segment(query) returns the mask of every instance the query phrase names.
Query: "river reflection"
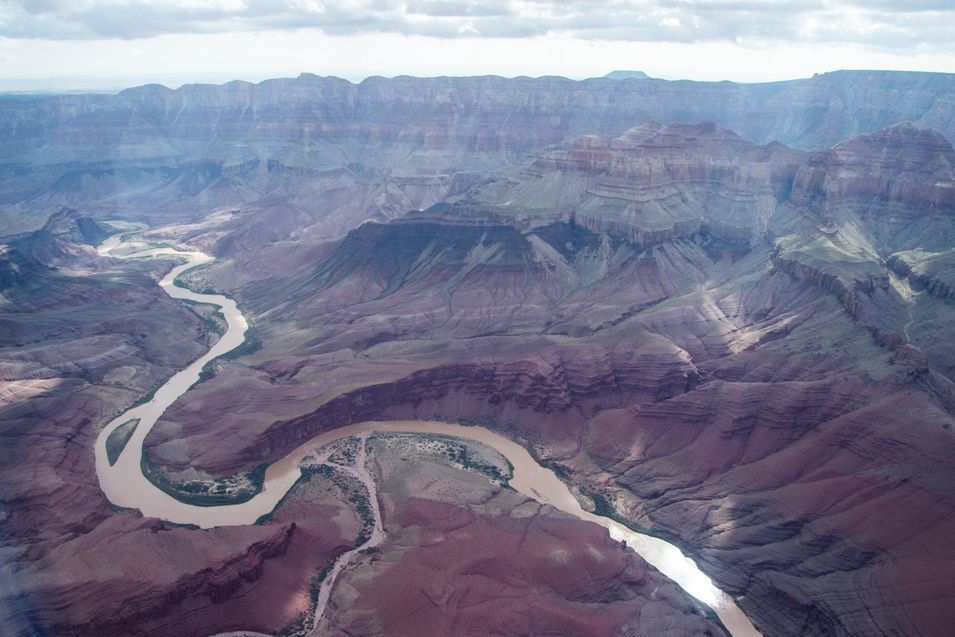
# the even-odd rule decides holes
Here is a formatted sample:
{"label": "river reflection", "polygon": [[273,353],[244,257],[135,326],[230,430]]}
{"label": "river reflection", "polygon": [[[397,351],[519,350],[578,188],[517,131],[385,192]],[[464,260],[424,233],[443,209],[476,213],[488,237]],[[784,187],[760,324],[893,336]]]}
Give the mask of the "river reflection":
{"label": "river reflection", "polygon": [[[169,248],[158,248],[125,254],[121,258],[142,258],[158,256],[184,257],[186,262],[176,266],[158,283],[171,297],[216,305],[226,318],[228,330],[207,353],[173,376],[157,390],[149,401],[132,408],[114,419],[99,433],[95,448],[97,474],[102,490],[114,505],[141,510],[143,515],[181,524],[193,524],[203,528],[252,524],[261,516],[270,512],[301,476],[299,464],[310,451],[340,439],[369,432],[430,434],[459,437],[477,441],[494,448],[514,466],[514,474],[509,486],[528,497],[607,528],[613,538],[626,544],[648,562],[714,611],[734,637],[748,637],[760,634],[731,598],[714,586],[709,578],[674,545],[661,539],[636,532],[610,519],[584,510],[566,485],[550,470],[538,464],[526,449],[507,437],[482,427],[430,421],[396,421],[356,423],[324,433],[310,440],[267,468],[262,490],[245,503],[213,506],[201,506],[184,503],[161,491],[142,474],[141,462],[144,439],[165,410],[194,384],[206,363],[240,345],[244,339],[248,324],[233,300],[219,294],[201,294],[176,286],[174,280],[183,272],[214,259],[207,254]],[[113,466],[108,463],[105,441],[115,428],[134,417],[141,421]],[[120,238],[114,235],[100,246],[100,254],[111,254],[120,244]]]}

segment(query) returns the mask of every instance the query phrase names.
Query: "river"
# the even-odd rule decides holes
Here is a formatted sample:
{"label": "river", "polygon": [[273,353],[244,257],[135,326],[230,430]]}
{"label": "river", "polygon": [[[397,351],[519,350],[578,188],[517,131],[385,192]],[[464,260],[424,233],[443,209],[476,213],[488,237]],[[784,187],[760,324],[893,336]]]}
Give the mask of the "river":
{"label": "river", "polygon": [[[432,421],[391,421],[354,423],[322,434],[304,443],[266,469],[262,491],[244,503],[213,506],[201,506],[184,503],[160,490],[143,475],[141,464],[144,439],[162,414],[199,379],[199,375],[206,363],[232,350],[243,342],[248,324],[234,301],[222,295],[197,293],[175,285],[175,279],[189,269],[212,261],[213,257],[197,251],[184,251],[166,247],[135,251],[121,255],[112,254],[121,244],[121,237],[115,234],[99,247],[100,255],[127,258],[166,256],[185,258],[185,262],[173,267],[158,283],[170,297],[218,306],[227,321],[227,331],[206,354],[175,374],[158,389],[149,401],[128,410],[115,418],[100,432],[95,444],[96,470],[101,488],[109,500],[117,506],[140,510],[144,515],[182,524],[192,524],[203,528],[252,524],[261,516],[270,512],[301,476],[299,464],[309,452],[342,438],[375,432],[414,433],[453,436],[477,441],[495,449],[513,465],[514,471],[509,486],[525,496],[606,528],[614,539],[623,542],[645,560],[713,610],[734,637],[752,637],[760,634],[730,596],[717,589],[711,581],[677,546],[658,538],[636,532],[613,520],[584,510],[566,485],[550,470],[538,464],[525,448],[503,435],[482,427]],[[106,452],[106,439],[115,428],[134,418],[140,421],[116,462],[110,466]],[[365,483],[370,493],[374,494],[374,485]]]}

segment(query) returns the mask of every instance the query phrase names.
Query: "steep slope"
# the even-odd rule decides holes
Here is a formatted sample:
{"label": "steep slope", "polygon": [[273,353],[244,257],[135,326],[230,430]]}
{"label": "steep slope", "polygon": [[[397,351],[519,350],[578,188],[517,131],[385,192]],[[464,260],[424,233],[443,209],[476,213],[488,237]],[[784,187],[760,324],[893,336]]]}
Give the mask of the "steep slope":
{"label": "steep slope", "polygon": [[[129,89],[114,96],[7,96],[2,100],[3,149],[22,154],[51,141],[69,147],[108,145],[136,153],[146,144],[160,144],[167,150],[214,138],[223,142],[258,139],[264,143],[408,138],[435,149],[463,146],[472,152],[490,148],[519,153],[581,133],[612,133],[652,119],[676,122],[715,120],[758,142],[773,140],[801,147],[818,148],[905,120],[953,132],[948,99],[954,79],[950,74],[861,71],[842,71],[800,80],[762,84],[600,78],[578,81],[555,77],[505,79],[500,77],[370,78],[357,85],[337,78],[304,74],[295,79],[275,79],[256,84],[236,81],[221,85],[186,85],[174,91],[155,84]],[[206,126],[211,117],[218,123],[214,132]],[[441,126],[452,118],[458,125]],[[894,96],[881,101],[876,95]]]}
{"label": "steep slope", "polygon": [[[857,71],[832,73],[801,80],[755,85],[640,79],[597,79],[574,81],[562,78],[369,78],[359,84],[309,75],[254,84],[187,85],[175,90],[155,85],[133,88],[112,96],[0,96],[0,171],[0,223],[18,233],[41,227],[48,212],[63,205],[83,209],[95,205],[99,214],[125,214],[158,222],[196,221],[211,211],[282,199],[299,210],[318,191],[327,203],[335,200],[332,183],[316,188],[312,180],[337,182],[339,187],[375,190],[371,200],[341,211],[339,220],[324,222],[333,209],[314,215],[325,236],[339,237],[366,218],[390,218],[411,207],[429,206],[445,195],[455,174],[477,171],[500,171],[532,152],[582,134],[617,134],[648,121],[693,123],[712,120],[755,142],[777,141],[806,149],[823,149],[857,134],[905,121],[938,129],[951,140],[955,135],[950,96],[955,88],[954,75]],[[440,186],[425,198],[415,196],[427,184]]]}
{"label": "steep slope", "polygon": [[[342,497],[301,484],[272,519],[262,525],[208,532],[171,525],[111,506],[97,485],[92,450],[99,427],[207,349],[214,335],[202,316],[168,298],[154,283],[170,264],[167,260],[135,263],[97,260],[101,271],[82,274],[48,266],[5,245],[0,250],[0,498],[3,511],[0,521],[0,634],[14,636],[57,635],[206,635],[214,631],[253,627],[277,632],[290,625],[309,604],[311,578],[338,554],[349,548],[360,524]],[[72,212],[47,228],[65,254],[76,254],[82,247],[69,241]]]}
{"label": "steep slope", "polygon": [[499,486],[494,480],[447,457],[448,447],[485,462],[490,450],[448,439],[427,439],[396,436],[375,436],[369,443],[387,530],[386,543],[345,574],[332,599],[327,619],[329,633],[408,635],[466,633],[476,627],[485,632],[509,634],[552,632],[568,635],[656,634],[670,632],[686,635],[723,635],[723,629],[701,615],[699,607],[647,564],[589,524],[568,517]]}
{"label": "steep slope", "polygon": [[[360,533],[348,496],[311,476],[261,525],[208,532],[176,527],[110,508],[96,485],[91,450],[98,426],[195,357],[216,337],[209,316],[169,301],[153,284],[168,263],[101,261],[87,246],[103,238],[95,217],[176,223],[152,238],[195,245],[220,257],[186,279],[234,295],[252,320],[251,341],[231,360],[218,361],[167,414],[147,439],[144,463],[185,494],[200,480],[256,470],[318,432],[368,418],[433,418],[484,423],[517,438],[568,478],[597,509],[671,538],[687,550],[767,635],[943,634],[955,620],[951,598],[955,403],[951,255],[955,235],[953,75],[845,71],[792,82],[747,85],[642,79],[371,78],[359,84],[315,76],[218,86],[140,87],[112,96],[0,96],[0,313],[1,501],[0,624],[11,633],[200,635],[222,630],[282,631],[308,611],[316,575]],[[573,614],[608,630],[673,616],[686,631],[712,629],[664,580],[578,524],[502,496],[481,511],[482,502],[442,501],[437,491],[409,499],[394,480],[385,490],[394,537],[347,579],[334,620],[344,631],[383,623],[400,631],[405,604],[442,603],[451,616],[472,617],[450,590],[472,580],[468,563],[453,559],[473,531],[505,543],[519,536],[558,553],[482,553],[495,582],[481,581],[479,590],[525,594],[548,627]],[[449,585],[404,590],[390,565]],[[503,622],[527,631],[521,612],[500,613]],[[450,548],[414,542],[441,534]]]}
{"label": "steep slope", "polygon": [[[308,437],[345,423],[374,418],[434,418],[487,423],[523,440],[620,519],[665,534],[690,550],[712,577],[735,594],[758,627],[771,634],[936,634],[952,620],[950,600],[937,593],[954,570],[945,538],[952,533],[953,412],[948,368],[905,323],[925,311],[947,316],[938,296],[910,294],[888,270],[884,258],[911,242],[951,241],[951,146],[935,133],[902,125],[817,153],[795,152],[779,145],[755,146],[718,127],[648,124],[614,138],[587,137],[544,152],[507,178],[482,181],[448,202],[385,224],[368,223],[279,276],[246,282],[234,292],[255,319],[260,350],[228,364],[176,404],[147,438],[146,460],[175,480],[198,471],[212,477],[248,469],[282,455]],[[226,263],[203,274],[204,281],[227,287],[237,265]],[[953,323],[939,320],[932,338],[949,343]]]}
{"label": "steep slope", "polygon": [[99,245],[113,232],[107,227],[73,209],[64,208],[49,217],[42,228],[11,241],[11,247],[36,260],[49,266],[83,267],[93,265],[98,258],[93,246]]}

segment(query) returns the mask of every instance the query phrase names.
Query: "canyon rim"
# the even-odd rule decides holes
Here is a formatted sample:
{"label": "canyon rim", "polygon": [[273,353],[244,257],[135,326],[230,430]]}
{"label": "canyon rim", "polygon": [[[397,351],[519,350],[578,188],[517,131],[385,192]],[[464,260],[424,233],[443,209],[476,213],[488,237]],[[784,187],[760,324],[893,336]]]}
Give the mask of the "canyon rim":
{"label": "canyon rim", "polygon": [[580,80],[551,76],[370,77],[359,82],[318,75],[220,84],[140,85],[112,93],[0,93],[0,634],[13,636],[412,635],[948,635],[955,624],[955,152],[955,73],[839,70],[797,80],[751,83],[668,80],[633,71]]}

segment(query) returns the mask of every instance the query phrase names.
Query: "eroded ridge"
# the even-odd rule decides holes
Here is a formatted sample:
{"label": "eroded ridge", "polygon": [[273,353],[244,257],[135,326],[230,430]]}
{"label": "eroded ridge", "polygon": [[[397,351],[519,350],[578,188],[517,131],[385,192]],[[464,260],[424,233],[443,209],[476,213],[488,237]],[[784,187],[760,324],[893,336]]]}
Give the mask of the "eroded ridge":
{"label": "eroded ridge", "polygon": [[[373,421],[356,423],[329,431],[311,439],[266,469],[262,490],[244,503],[204,507],[182,502],[160,490],[143,475],[141,463],[143,440],[166,409],[198,381],[200,372],[208,362],[242,344],[248,325],[233,299],[217,294],[201,294],[175,285],[176,278],[189,269],[213,261],[212,257],[201,252],[162,247],[125,254],[122,258],[136,258],[166,255],[186,258],[186,262],[173,268],[158,283],[171,297],[219,306],[227,322],[227,331],[208,352],[164,383],[150,400],[119,415],[100,432],[95,447],[97,473],[102,490],[114,505],[141,510],[143,515],[204,528],[252,524],[261,516],[271,512],[302,475],[300,465],[307,454],[338,440],[359,435],[361,442],[359,456],[351,466],[328,462],[330,466],[359,480],[367,489],[374,520],[371,536],[356,548],[339,557],[321,585],[316,606],[313,634],[318,631],[335,579],[358,551],[379,545],[385,537],[374,480],[364,466],[367,437],[370,432],[424,434],[461,437],[493,447],[515,467],[509,486],[527,497],[606,528],[614,539],[622,542],[689,593],[711,608],[734,637],[761,635],[730,597],[715,587],[709,578],[677,547],[661,539],[638,533],[611,519],[586,511],[557,475],[537,463],[527,450],[509,438],[485,428],[433,421]],[[114,429],[134,418],[140,421],[115,463],[110,465],[105,443]],[[119,237],[112,237],[99,248],[101,254],[110,256],[120,242]]]}

